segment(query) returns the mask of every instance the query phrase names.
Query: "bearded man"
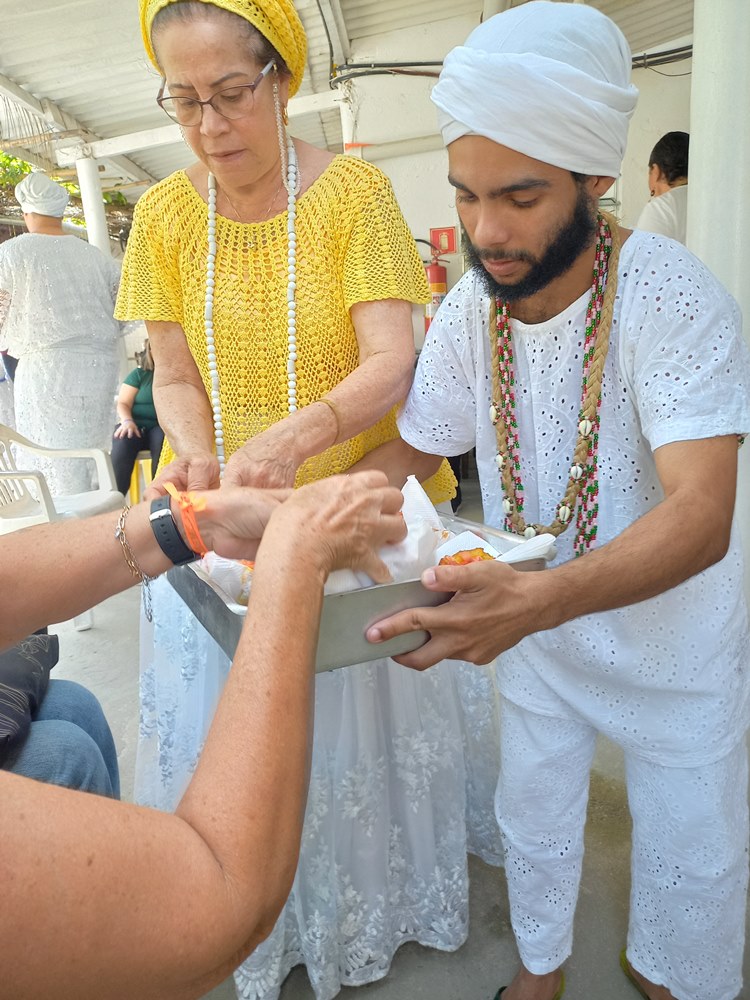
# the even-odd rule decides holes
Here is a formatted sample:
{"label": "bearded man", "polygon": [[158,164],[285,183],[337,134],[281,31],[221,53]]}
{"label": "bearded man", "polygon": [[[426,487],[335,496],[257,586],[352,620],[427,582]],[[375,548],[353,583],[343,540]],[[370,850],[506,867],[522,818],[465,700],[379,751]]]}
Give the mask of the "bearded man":
{"label": "bearded man", "polygon": [[739,538],[734,522],[738,437],[750,429],[750,356],[741,338],[738,306],[702,264],[683,247],[658,235],[623,230],[596,207],[619,171],[637,93],[630,83],[631,53],[617,25],[590,6],[538,1],[493,16],[448,56],[433,94],[449,156],[450,176],[474,265],[447,297],[432,324],[399,425],[403,438],[368,456],[400,484],[408,473],[429,476],[441,459],[476,448],[486,522],[530,536],[549,530],[558,535],[556,560],[546,572],[519,574],[499,562],[437,567],[423,576],[427,587],[456,594],[440,608],[402,612],[368,631],[371,642],[416,629],[429,631],[430,641],[399,661],[420,670],[450,656],[484,664],[497,655],[504,748],[496,803],[505,849],[512,922],[522,965],[502,1000],[553,1000],[563,993],[562,964],[571,952],[573,919],[580,879],[589,777],[597,732],[623,747],[633,829],[630,923],[623,969],[643,996],[656,1000],[731,1000],[740,990],[747,879],[747,723],[750,653]]}

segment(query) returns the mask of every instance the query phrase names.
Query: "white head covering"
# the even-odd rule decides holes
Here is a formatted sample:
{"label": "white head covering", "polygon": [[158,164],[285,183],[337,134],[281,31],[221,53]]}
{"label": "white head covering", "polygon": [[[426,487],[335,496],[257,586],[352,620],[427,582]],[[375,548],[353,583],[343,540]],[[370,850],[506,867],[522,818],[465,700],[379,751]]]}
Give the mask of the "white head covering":
{"label": "white head covering", "polygon": [[565,3],[535,0],[492,17],[473,31],[465,43],[450,52],[432,96],[446,146],[466,134],[477,134],[540,161],[582,174],[617,177],[625,150],[629,121],[636,104],[638,91],[630,82],[632,56],[626,38],[610,18],[584,3]]}
{"label": "white head covering", "polygon": [[62,217],[69,200],[68,192],[61,186],[40,172],[33,172],[25,177],[15,188],[15,196],[24,213],[33,213],[55,217]]}

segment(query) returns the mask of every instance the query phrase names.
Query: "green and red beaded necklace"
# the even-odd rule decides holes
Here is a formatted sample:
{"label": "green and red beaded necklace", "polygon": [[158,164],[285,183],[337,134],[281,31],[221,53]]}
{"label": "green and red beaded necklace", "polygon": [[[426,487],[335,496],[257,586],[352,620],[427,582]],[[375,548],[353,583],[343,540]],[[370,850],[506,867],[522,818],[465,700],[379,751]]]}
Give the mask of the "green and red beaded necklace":
{"label": "green and red beaded necklace", "polygon": [[577,505],[575,555],[583,555],[596,540],[598,507],[598,448],[603,369],[607,354],[617,282],[617,264],[620,246],[619,231],[616,221],[610,216],[599,214],[591,293],[586,314],[582,384],[577,437],[566,490],[556,508],[554,521],[548,526],[526,522],[524,518],[524,489],[522,481],[515,394],[514,360],[508,303],[497,299],[494,305],[490,333],[493,353],[496,357],[493,367],[493,399],[489,416],[495,426],[498,445],[497,465],[501,475],[507,529],[528,538],[541,533],[561,534],[570,524]]}

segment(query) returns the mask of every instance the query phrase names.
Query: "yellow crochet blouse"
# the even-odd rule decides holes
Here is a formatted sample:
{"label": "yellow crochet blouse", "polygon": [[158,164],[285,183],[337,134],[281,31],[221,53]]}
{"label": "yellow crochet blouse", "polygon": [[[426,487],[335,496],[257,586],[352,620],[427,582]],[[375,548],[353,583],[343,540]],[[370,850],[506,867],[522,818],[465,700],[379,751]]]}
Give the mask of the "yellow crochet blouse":
{"label": "yellow crochet blouse", "polygon": [[[358,302],[395,298],[415,302],[427,301],[428,291],[421,261],[386,177],[373,165],[343,154],[335,160],[297,201],[297,395],[300,408],[319,399],[359,366],[358,344],[349,311]],[[240,223],[217,215],[217,250],[214,301],[214,327],[226,456],[287,414],[287,212],[260,223]],[[207,206],[182,170],[149,189],[138,202],[124,262],[115,316],[120,319],[177,322],[181,325],[210,397],[204,317],[207,241]],[[394,409],[372,427],[308,460],[298,469],[297,485],[344,471],[372,449],[398,436]],[[433,502],[452,497],[456,483],[446,462],[428,484]],[[171,461],[173,453],[166,443],[161,464]]]}

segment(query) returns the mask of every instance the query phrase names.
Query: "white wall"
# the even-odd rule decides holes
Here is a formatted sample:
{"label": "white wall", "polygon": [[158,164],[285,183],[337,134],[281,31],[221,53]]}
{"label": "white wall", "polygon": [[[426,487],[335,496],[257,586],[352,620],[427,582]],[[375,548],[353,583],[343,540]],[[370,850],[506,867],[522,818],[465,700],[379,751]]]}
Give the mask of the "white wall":
{"label": "white wall", "polygon": [[[406,220],[415,238],[429,240],[429,228],[455,226],[459,234],[457,213],[455,207],[455,193],[446,180],[448,169],[446,151],[441,149],[380,160],[376,163],[389,177]],[[440,257],[448,272],[448,288],[452,287],[462,274],[462,258],[460,253]],[[422,345],[424,331],[423,313],[420,308],[415,318],[415,342],[418,348]],[[418,243],[419,252],[424,260],[430,259],[429,247]]]}
{"label": "white wall", "polygon": [[[437,129],[435,108],[429,98],[435,79],[402,75],[358,77],[351,87],[354,127],[353,142],[366,144],[360,154],[383,169],[393,183],[397,199],[415,238],[429,239],[429,228],[458,226],[454,192],[447,181],[447,158]],[[620,216],[625,225],[633,225],[649,197],[647,185],[648,157],[656,141],[668,130],[689,130],[691,63],[690,59],[653,70],[635,70],[633,79],[641,94],[631,125],[627,150],[616,194],[620,202]],[[450,49],[462,43],[476,25],[474,18],[463,16],[361,39],[352,54],[352,62],[411,61],[441,61]],[[459,253],[447,257],[449,288],[459,279],[464,263]],[[421,344],[422,317],[415,310],[415,340]],[[660,49],[674,48],[686,43],[690,39],[679,39]]]}
{"label": "white wall", "polygon": [[[447,181],[447,156],[437,129],[436,110],[429,97],[435,78],[398,75],[365,77],[355,80],[352,89],[354,124],[353,142],[367,144],[361,151],[364,158],[377,164],[389,178],[407,222],[415,238],[429,240],[429,228],[456,227],[459,234],[454,191]],[[449,50],[462,42],[476,25],[474,18],[458,17],[362,39],[352,53],[352,62],[411,61],[442,61]],[[458,254],[445,256],[449,289],[462,274],[462,257]],[[423,312],[421,308],[414,313],[415,344],[420,347],[423,339]],[[429,255],[429,248],[418,243],[420,252],[425,260]]]}

